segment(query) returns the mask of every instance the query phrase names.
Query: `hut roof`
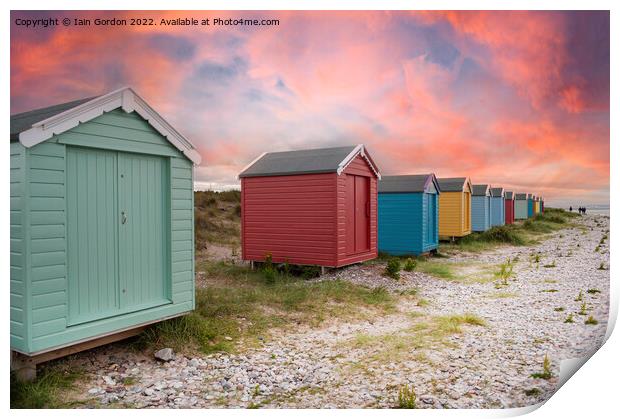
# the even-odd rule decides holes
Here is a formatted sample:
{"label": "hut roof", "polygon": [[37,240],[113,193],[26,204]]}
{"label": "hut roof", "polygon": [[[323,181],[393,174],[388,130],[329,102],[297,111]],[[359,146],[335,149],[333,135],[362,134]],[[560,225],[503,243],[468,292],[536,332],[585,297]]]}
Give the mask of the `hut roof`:
{"label": "hut roof", "polygon": [[83,123],[87,122],[115,109],[122,108],[126,113],[136,112],[173,145],[195,164],[200,164],[201,157],[193,144],[173,127],[129,87],[124,87],[103,95],[77,100],[13,115],[10,119],[10,133],[11,141],[18,141],[26,147],[31,147],[69,130]]}
{"label": "hut roof", "polygon": [[518,200],[526,200],[527,198],[527,194],[523,193],[516,193],[515,195],[515,199]]}
{"label": "hut roof", "polygon": [[487,184],[476,184],[472,186],[473,193],[472,191],[472,196],[490,196],[490,186]]}
{"label": "hut roof", "polygon": [[367,161],[374,172],[380,179],[380,171],[368,153],[364,145],[360,144],[339,147],[264,153],[252,162],[239,174],[240,178],[247,177],[270,176],[301,174],[336,173],[340,174],[354,158],[360,155]]}
{"label": "hut roof", "polygon": [[378,193],[396,193],[409,192],[416,193],[429,191],[432,185],[439,194],[441,190],[435,176],[432,172],[431,174],[413,175],[384,176],[378,184]]}
{"label": "hut roof", "polygon": [[509,199],[510,200],[514,199],[514,193],[511,191],[506,191],[505,194],[505,199]]}
{"label": "hut roof", "polygon": [[437,179],[439,187],[442,192],[463,192],[466,188],[471,192],[471,183],[468,177],[457,177],[455,178],[439,178]]}
{"label": "hut roof", "polygon": [[500,187],[494,187],[496,188],[491,188],[491,196],[494,197],[504,197],[504,188]]}

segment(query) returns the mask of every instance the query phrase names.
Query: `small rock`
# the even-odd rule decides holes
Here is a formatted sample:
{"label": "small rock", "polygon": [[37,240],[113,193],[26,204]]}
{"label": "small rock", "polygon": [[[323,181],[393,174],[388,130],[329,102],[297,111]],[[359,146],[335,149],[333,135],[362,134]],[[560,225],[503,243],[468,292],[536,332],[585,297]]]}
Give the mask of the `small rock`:
{"label": "small rock", "polygon": [[225,336],[224,339],[228,341],[232,341],[233,340],[232,337],[228,336]]}
{"label": "small rock", "polygon": [[103,391],[100,388],[96,387],[94,388],[92,388],[88,390],[88,393],[92,395],[97,394]]}
{"label": "small rock", "polygon": [[154,357],[159,360],[166,362],[173,360],[175,356],[174,351],[170,348],[164,348],[154,353]]}
{"label": "small rock", "polygon": [[429,395],[422,395],[420,398],[421,401],[426,404],[431,405],[435,403],[435,400],[433,396]]}

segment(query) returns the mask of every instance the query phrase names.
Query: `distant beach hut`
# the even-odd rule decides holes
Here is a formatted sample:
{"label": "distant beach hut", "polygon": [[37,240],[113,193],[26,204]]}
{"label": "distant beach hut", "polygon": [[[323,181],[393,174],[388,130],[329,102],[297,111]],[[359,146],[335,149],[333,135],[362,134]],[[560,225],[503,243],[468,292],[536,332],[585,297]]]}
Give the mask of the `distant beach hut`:
{"label": "distant beach hut", "polygon": [[491,226],[490,221],[491,203],[490,186],[487,184],[478,184],[472,186],[473,193],[472,194],[471,216],[472,222],[472,231],[481,232],[488,230]]}
{"label": "distant beach hut", "polygon": [[530,218],[534,216],[534,199],[533,194],[527,194],[527,218]]}
{"label": "distant beach hut", "polygon": [[438,213],[440,188],[434,174],[417,175],[384,176],[378,184],[378,223],[379,251],[394,255],[418,255],[437,249],[439,232],[438,227],[439,218]]}
{"label": "distant beach hut", "polygon": [[516,193],[515,198],[514,209],[515,207],[514,216],[515,220],[523,220],[528,218],[528,194],[524,193]]}
{"label": "distant beach hut", "polygon": [[541,213],[544,214],[545,203],[544,198],[545,197],[541,197]]}
{"label": "distant beach hut", "polygon": [[505,217],[504,188],[500,187],[495,187],[490,189],[491,195],[490,202],[491,200],[490,223],[491,227],[496,226],[500,226],[505,224]]}
{"label": "distant beach hut", "polygon": [[377,258],[377,182],[380,177],[379,170],[363,144],[341,147],[264,153],[240,173],[241,185],[241,244],[243,260],[263,262],[269,256],[273,262],[326,267],[338,267]]}
{"label": "distant beach hut", "polygon": [[439,234],[440,238],[448,238],[463,237],[471,234],[471,197],[472,191],[471,182],[468,177],[461,177],[457,178],[441,178],[437,179],[441,193],[439,197]]}
{"label": "distant beach hut", "polygon": [[515,219],[515,201],[514,196],[515,194],[511,191],[506,191],[504,196],[505,216],[505,224],[508,225],[513,224]]}

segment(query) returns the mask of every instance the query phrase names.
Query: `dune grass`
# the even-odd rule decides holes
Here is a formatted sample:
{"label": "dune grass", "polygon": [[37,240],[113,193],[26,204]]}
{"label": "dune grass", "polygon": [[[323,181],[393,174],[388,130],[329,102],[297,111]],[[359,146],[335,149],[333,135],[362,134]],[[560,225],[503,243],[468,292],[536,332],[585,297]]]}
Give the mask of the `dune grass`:
{"label": "dune grass", "polygon": [[544,214],[539,214],[532,218],[522,221],[518,221],[514,224],[494,227],[484,232],[475,232],[452,243],[445,242],[440,244],[440,251],[446,253],[452,253],[458,251],[479,252],[494,248],[499,245],[507,245],[522,246],[536,244],[540,238],[547,234],[552,233],[561,229],[575,226],[571,221],[580,215],[568,212],[562,209],[546,208]]}
{"label": "dune grass", "polygon": [[197,270],[204,271],[207,278],[207,286],[196,290],[196,310],[183,317],[169,320],[155,325],[143,333],[140,343],[155,346],[168,346],[178,349],[194,348],[205,353],[221,351],[234,352],[240,343],[251,345],[268,338],[270,328],[284,328],[305,324],[314,326],[330,318],[350,318],[384,314],[394,311],[396,297],[383,288],[370,289],[344,281],[308,281],[277,271],[266,276],[263,270],[252,271],[248,268],[224,262],[207,262],[199,263]]}

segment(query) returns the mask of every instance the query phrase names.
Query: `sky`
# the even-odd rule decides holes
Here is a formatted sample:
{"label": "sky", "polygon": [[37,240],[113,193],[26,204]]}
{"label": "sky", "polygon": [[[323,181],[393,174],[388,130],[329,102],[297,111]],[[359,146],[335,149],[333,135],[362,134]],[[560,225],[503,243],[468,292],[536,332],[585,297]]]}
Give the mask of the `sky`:
{"label": "sky", "polygon": [[[610,81],[609,12],[496,11],[304,12],[195,11],[171,12],[11,12],[11,114],[108,92],[129,85],[197,147],[203,159],[195,174],[196,189],[223,189],[238,187],[237,173],[262,152],[324,147],[364,143],[384,175],[434,173],[439,177],[470,176],[474,184],[485,183],[544,196],[549,205],[605,204],[609,202]],[[188,18],[278,19],[278,26],[111,26],[26,28],[15,24],[17,18],[37,19],[46,17],[95,19],[151,17],[159,24],[160,19]]]}

